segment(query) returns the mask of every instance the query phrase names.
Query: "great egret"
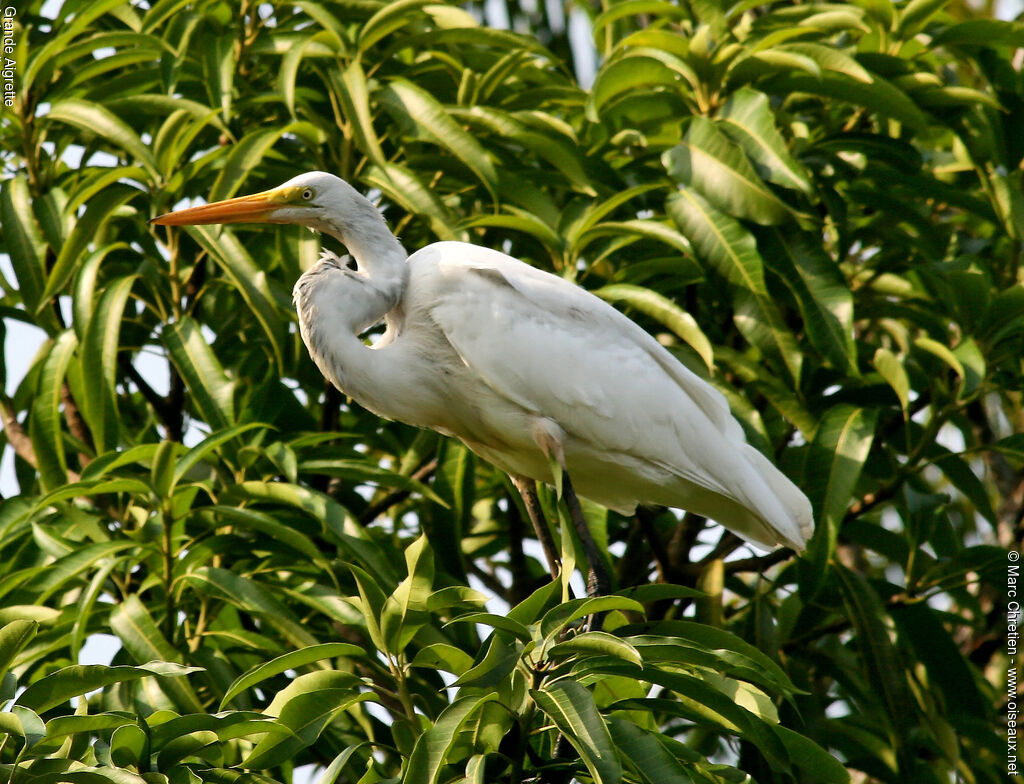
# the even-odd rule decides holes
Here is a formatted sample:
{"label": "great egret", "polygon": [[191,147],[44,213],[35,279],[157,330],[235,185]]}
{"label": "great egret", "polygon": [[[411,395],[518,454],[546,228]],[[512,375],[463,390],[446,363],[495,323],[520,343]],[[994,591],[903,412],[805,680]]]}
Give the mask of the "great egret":
{"label": "great egret", "polygon": [[[808,498],[762,454],[747,443],[723,396],[675,359],[663,346],[612,306],[574,284],[491,249],[449,240],[432,244],[409,256],[375,207],[346,182],[330,174],[311,171],[266,192],[168,213],[152,222],[168,226],[246,222],[294,223],[325,233],[344,243],[357,265],[354,271],[329,251],[299,279],[293,291],[302,336],[317,367],[338,389],[380,416],[456,436],[477,454],[510,474],[523,496],[554,574],[560,567],[546,524],[538,518],[535,481],[560,483],[588,559],[590,591],[608,589],[608,579],[574,492],[627,515],[643,502],[681,508],[709,517],[762,547],[784,544],[800,552],[814,529]],[[383,319],[387,331],[372,347],[358,336]]]}

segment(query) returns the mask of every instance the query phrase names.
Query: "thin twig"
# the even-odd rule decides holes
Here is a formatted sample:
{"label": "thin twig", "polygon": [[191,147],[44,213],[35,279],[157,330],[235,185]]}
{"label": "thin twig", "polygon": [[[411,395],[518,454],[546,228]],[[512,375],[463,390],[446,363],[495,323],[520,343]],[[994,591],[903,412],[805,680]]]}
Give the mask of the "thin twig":
{"label": "thin twig", "polygon": [[[377,517],[392,507],[403,501],[410,496],[412,491],[407,489],[396,489],[386,495],[378,501],[369,505],[358,517],[357,521],[362,525],[367,525]],[[416,481],[421,482],[430,477],[436,469],[438,464],[436,459],[432,459],[414,472],[410,478]]]}

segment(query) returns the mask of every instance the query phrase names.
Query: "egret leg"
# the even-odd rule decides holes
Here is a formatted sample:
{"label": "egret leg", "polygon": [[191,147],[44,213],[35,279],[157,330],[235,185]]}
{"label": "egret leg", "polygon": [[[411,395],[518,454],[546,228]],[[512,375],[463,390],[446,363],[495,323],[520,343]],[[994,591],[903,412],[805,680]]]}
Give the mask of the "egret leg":
{"label": "egret leg", "polygon": [[610,577],[599,549],[591,534],[583,513],[581,506],[570,479],[568,472],[563,469],[562,474],[562,490],[569,512],[571,520],[583,547],[588,566],[587,595],[591,597],[610,593],[611,587]]}
{"label": "egret leg", "polygon": [[543,551],[553,580],[557,580],[561,572],[562,566],[559,553],[543,513],[537,493],[535,480],[523,477],[511,476],[512,481],[522,497],[526,510]]}

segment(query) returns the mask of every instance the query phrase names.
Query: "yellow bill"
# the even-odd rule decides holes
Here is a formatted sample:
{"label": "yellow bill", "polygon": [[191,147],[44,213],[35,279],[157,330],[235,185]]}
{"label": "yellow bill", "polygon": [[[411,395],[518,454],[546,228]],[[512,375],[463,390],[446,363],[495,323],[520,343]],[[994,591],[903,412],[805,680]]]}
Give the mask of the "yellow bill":
{"label": "yellow bill", "polygon": [[153,218],[150,222],[154,224],[172,226],[237,223],[242,222],[276,222],[272,216],[273,211],[294,201],[300,188],[286,187],[175,211]]}

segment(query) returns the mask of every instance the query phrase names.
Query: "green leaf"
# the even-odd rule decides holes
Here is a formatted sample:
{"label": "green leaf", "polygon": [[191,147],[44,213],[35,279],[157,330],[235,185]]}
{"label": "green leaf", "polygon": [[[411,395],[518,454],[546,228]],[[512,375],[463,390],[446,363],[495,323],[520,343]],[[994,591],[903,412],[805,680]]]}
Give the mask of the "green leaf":
{"label": "green leaf", "polygon": [[271,129],[257,129],[242,137],[232,148],[210,192],[209,201],[214,202],[232,197],[254,168],[261,164],[275,143],[285,134],[294,134],[304,128],[307,124],[294,122]]}
{"label": "green leaf", "polygon": [[812,193],[812,186],[804,167],[789,153],[785,140],[775,127],[774,118],[766,94],[744,87],[732,94],[716,115],[718,125],[746,154],[764,178],[778,185],[796,190],[808,195]]}
{"label": "green leaf", "polygon": [[962,364],[955,354],[944,344],[927,337],[923,336],[914,339],[914,346],[931,354],[939,358],[953,370],[962,379],[965,374],[964,368]]}
{"label": "green leaf", "polygon": [[856,639],[871,690],[880,699],[894,731],[890,736],[899,754],[908,733],[914,725],[915,710],[904,674],[905,670],[892,640],[893,623],[875,592],[865,578],[837,563],[835,569],[838,576],[844,603],[856,633]]}
{"label": "green leaf", "polygon": [[900,358],[891,351],[883,347],[879,347],[876,351],[872,363],[896,394],[905,418],[907,415],[907,409],[909,402],[910,380],[906,370]]}
{"label": "green leaf", "polygon": [[287,328],[282,317],[282,304],[272,288],[265,271],[261,270],[232,231],[218,227],[201,225],[188,227],[189,232],[217,263],[245,302],[252,314],[260,324],[278,367],[283,374],[285,350],[284,346]]}
{"label": "green leaf", "polygon": [[33,638],[37,633],[39,626],[38,622],[31,620],[13,620],[0,628],[0,683],[3,680],[15,658]]}
{"label": "green leaf", "polygon": [[592,293],[610,302],[623,302],[654,318],[669,328],[696,351],[704,361],[710,374],[714,365],[713,349],[710,342],[693,317],[666,297],[650,289],[627,284],[612,284],[596,289]]}
{"label": "green leaf", "polygon": [[47,278],[45,288],[37,305],[40,309],[46,306],[52,299],[63,291],[80,265],[88,247],[97,243],[97,238],[102,237],[104,228],[109,221],[118,215],[123,204],[141,193],[137,188],[119,184],[106,189],[91,199],[84,214],[76,222],[70,235],[61,247],[55,263]]}
{"label": "green leaf", "polygon": [[774,300],[764,295],[757,295],[742,289],[735,291],[734,302],[734,320],[738,329],[747,341],[766,355],[778,358],[787,370],[794,386],[799,386],[803,361],[803,355],[792,332],[788,328]]}
{"label": "green leaf", "polygon": [[511,634],[523,642],[529,642],[532,636],[528,628],[510,616],[505,616],[483,612],[477,612],[460,616],[449,621],[446,625],[466,623],[483,624]]}
{"label": "green leaf", "polygon": [[664,87],[674,90],[679,88],[680,75],[658,58],[651,56],[632,56],[604,64],[599,71],[587,98],[586,109],[586,116],[589,121],[598,124],[601,115],[614,103],[652,88]]}
{"label": "green leaf", "polygon": [[841,762],[808,737],[782,726],[775,726],[774,730],[785,746],[790,759],[795,766],[801,769],[816,782],[823,784],[847,784],[851,779],[850,773]]}
{"label": "green leaf", "polygon": [[538,707],[546,714],[579,754],[596,784],[618,784],[622,778],[622,770],[605,720],[598,711],[592,694],[580,684],[571,680],[563,679],[543,688],[529,691]]}
{"label": "green leaf", "polygon": [[248,423],[218,431],[205,438],[178,458],[175,464],[171,484],[172,488],[178,485],[188,472],[208,455],[213,450],[246,432],[256,428],[265,428],[270,426],[260,423]]}
{"label": "green leaf", "polygon": [[818,520],[840,521],[853,498],[853,492],[874,438],[877,413],[841,403],[829,410],[821,419],[808,454],[808,496],[811,500]]}
{"label": "green leaf", "polygon": [[874,442],[877,411],[863,409],[847,404],[839,404],[828,410],[822,418],[814,435],[807,455],[805,489],[815,511],[816,531],[810,543],[808,556],[799,563],[801,595],[812,597],[821,589],[828,564],[834,551],[839,526],[851,502],[862,469]]}
{"label": "green leaf", "polygon": [[809,341],[835,368],[855,376],[859,375],[853,337],[853,296],[836,263],[823,250],[820,243],[804,233],[784,233],[780,230],[772,229],[758,233],[758,244],[765,262],[792,294],[801,313]]}
{"label": "green leaf", "polygon": [[412,667],[418,667],[449,672],[458,677],[468,671],[473,665],[473,658],[461,649],[446,643],[434,643],[418,650],[410,665]]}
{"label": "green leaf", "polygon": [[464,231],[454,229],[458,221],[434,190],[428,187],[412,169],[396,164],[387,162],[370,167],[363,180],[366,184],[380,189],[387,199],[399,205],[405,210],[426,220],[434,234],[441,240],[465,240]]}
{"label": "green leaf", "polygon": [[498,633],[493,633],[483,648],[484,654],[473,666],[460,676],[452,685],[460,687],[471,686],[478,688],[495,688],[504,681],[515,668],[519,661],[521,647],[509,642],[505,635]]}
{"label": "green leaf", "polygon": [[18,697],[17,703],[39,713],[43,713],[66,702],[71,698],[108,685],[155,675],[161,677],[179,677],[203,670],[199,667],[187,667],[168,661],[153,661],[137,666],[74,665],[59,669],[30,684]]}
{"label": "green leaf", "polygon": [[455,745],[458,735],[468,720],[481,706],[498,698],[497,692],[480,695],[471,695],[459,697],[441,712],[434,724],[417,738],[404,773],[403,784],[435,784],[439,781],[442,769],[449,761],[447,756]]}
{"label": "green leaf", "polygon": [[763,225],[774,225],[790,220],[791,211],[765,184],[741,149],[719,130],[712,121],[700,116],[688,120],[683,141],[663,156],[663,162],[670,175],[681,184],[698,191],[710,202],[729,216],[747,219]]}
{"label": "green leaf", "polygon": [[425,534],[421,534],[405,551],[408,575],[387,599],[380,615],[381,632],[390,651],[401,651],[412,639],[418,629],[425,625],[429,617],[426,613],[427,601],[433,586],[434,572],[434,556]]}
{"label": "green leaf", "polygon": [[597,631],[589,631],[577,635],[562,642],[557,643],[547,650],[547,657],[555,659],[576,655],[593,656],[602,655],[616,657],[635,664],[639,667],[643,664],[642,655],[635,647],[628,642],[608,633]]}
{"label": "green leaf", "polygon": [[693,780],[679,761],[658,739],[658,735],[640,728],[633,723],[619,718],[612,717],[607,721],[615,745],[622,751],[622,757],[627,760],[643,780],[649,784],[692,784]]}
{"label": "green leaf", "polygon": [[272,595],[269,590],[253,580],[219,567],[202,567],[185,575],[184,580],[202,593],[229,601],[239,609],[260,615],[264,621],[278,629],[290,642],[298,647],[315,646],[318,642],[315,636],[308,632],[288,608]]}
{"label": "green leaf", "polygon": [[427,139],[447,150],[473,172],[496,199],[497,175],[493,163],[482,146],[449,115],[444,106],[425,90],[406,80],[399,79],[391,82],[379,98],[386,106],[390,106],[413,123]]}
{"label": "green leaf", "polygon": [[270,734],[261,739],[241,763],[243,767],[257,770],[273,767],[293,758],[302,749],[312,744],[335,717],[356,703],[376,699],[372,693],[360,693],[357,689],[362,680],[350,673],[327,670],[298,676],[285,689],[278,693],[266,711],[266,715],[278,718],[278,723],[292,731],[290,735]]}
{"label": "green leaf", "polygon": [[58,121],[69,124],[88,134],[96,135],[106,139],[123,150],[144,166],[154,180],[158,178],[158,168],[149,149],[131,127],[101,105],[76,98],[65,98],[54,103],[45,117],[48,122]]}
{"label": "green leaf", "polygon": [[876,75],[871,75],[869,83],[840,73],[824,71],[819,78],[802,74],[789,74],[772,78],[769,83],[770,87],[783,93],[808,93],[833,101],[843,101],[905,124],[915,131],[925,132],[932,122],[905,93],[891,83]]}
{"label": "green leaf", "polygon": [[83,381],[81,411],[89,426],[98,454],[113,449],[120,443],[120,427],[116,388],[121,329],[124,321],[124,313],[130,292],[136,280],[135,276],[118,278],[105,288],[85,329],[80,355],[80,362]]}
{"label": "green leaf", "polygon": [[419,17],[418,11],[428,4],[431,0],[398,0],[386,4],[378,10],[360,29],[358,37],[358,47],[360,52],[365,52],[371,48],[383,38]]}
{"label": "green leaf", "polygon": [[986,47],[997,46],[1007,46],[1018,48],[1024,45],[1024,26],[1021,22],[990,19],[972,19],[950,25],[935,34],[932,39],[932,44],[936,46],[963,45],[974,45]]}
{"label": "green leaf", "polygon": [[753,236],[735,219],[719,211],[697,192],[689,188],[682,188],[667,199],[666,206],[668,214],[690,241],[700,259],[714,268],[727,280],[758,295],[767,295],[763,263]]}
{"label": "green leaf", "polygon": [[224,710],[235,696],[275,675],[307,665],[327,658],[342,657],[365,657],[366,653],[362,648],[348,643],[323,643],[284,654],[251,669],[234,680],[221,699],[220,710]]}
{"label": "green leaf", "polygon": [[183,316],[179,322],[165,325],[161,334],[162,342],[172,362],[184,381],[200,416],[215,430],[224,430],[234,421],[234,385],[225,373],[219,361],[202,335],[198,323],[188,316]]}
{"label": "green leaf", "polygon": [[41,486],[45,492],[68,483],[67,465],[61,415],[62,390],[67,372],[78,344],[74,331],[69,329],[61,333],[53,343],[40,370],[36,395],[32,402],[29,430],[37,461]]}
{"label": "green leaf", "polygon": [[0,216],[4,229],[4,251],[9,255],[18,283],[22,301],[27,311],[37,313],[41,306],[46,272],[44,264],[45,240],[34,218],[28,186],[25,177],[19,175],[5,181],[0,189]]}
{"label": "green leaf", "polygon": [[359,60],[355,58],[342,72],[335,69],[328,69],[328,76],[332,89],[342,108],[342,114],[346,121],[358,148],[374,163],[379,166],[386,166],[387,162],[372,122],[372,116],[370,108],[369,90],[365,73]]}
{"label": "green leaf", "polygon": [[553,638],[560,633],[569,625],[575,621],[592,614],[607,612],[615,610],[643,613],[645,608],[640,603],[632,599],[622,596],[604,596],[569,600],[548,611],[542,618],[540,628],[541,635],[546,638]]}
{"label": "green leaf", "polygon": [[[137,661],[159,659],[168,664],[169,668],[179,668],[178,670],[168,669],[167,674],[179,674],[181,665],[175,662],[181,660],[181,655],[162,634],[145,606],[136,595],[131,595],[111,610],[108,623],[111,631],[119,637],[125,649]],[[159,685],[183,712],[201,712],[202,708],[199,698],[188,682],[170,678]]]}

